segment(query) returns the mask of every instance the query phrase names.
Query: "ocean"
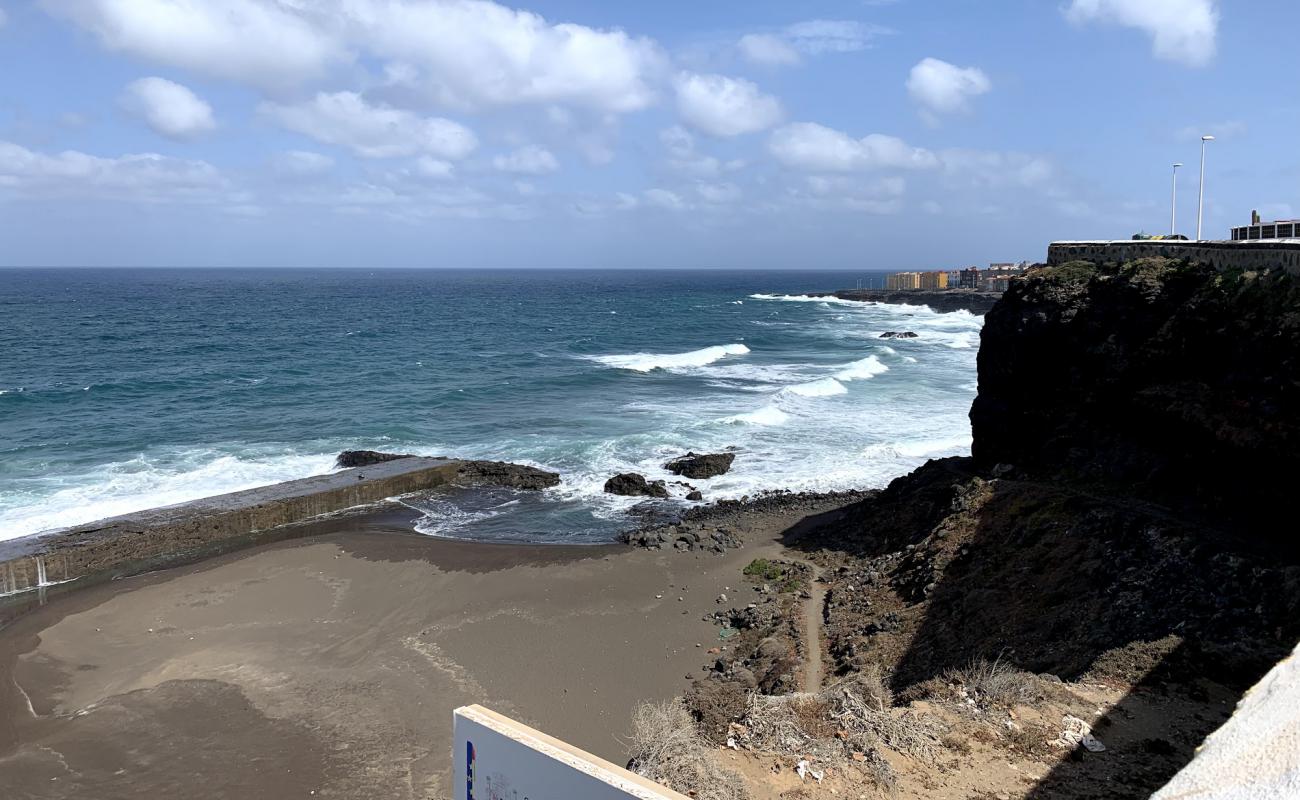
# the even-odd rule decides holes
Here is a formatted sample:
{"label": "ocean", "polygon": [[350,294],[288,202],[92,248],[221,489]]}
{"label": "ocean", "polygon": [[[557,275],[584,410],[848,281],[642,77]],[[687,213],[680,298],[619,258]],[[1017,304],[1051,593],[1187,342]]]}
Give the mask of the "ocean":
{"label": "ocean", "polygon": [[[689,450],[738,452],[731,473],[696,484],[708,499],[737,498],[767,489],[822,490],[879,487],[930,458],[968,453],[981,316],[802,296],[849,287],[880,274],[806,271],[667,271],[151,269],[0,270],[0,540],[138,510],[330,471],[338,451],[359,448],[523,462],[562,473],[562,486],[536,495],[495,490],[412,502],[417,531],[432,535],[494,540],[585,543],[607,541],[632,522],[626,510],[638,501],[602,493],[605,479],[625,470],[672,480],[661,464]],[[917,332],[915,339],[880,339],[889,330]]]}

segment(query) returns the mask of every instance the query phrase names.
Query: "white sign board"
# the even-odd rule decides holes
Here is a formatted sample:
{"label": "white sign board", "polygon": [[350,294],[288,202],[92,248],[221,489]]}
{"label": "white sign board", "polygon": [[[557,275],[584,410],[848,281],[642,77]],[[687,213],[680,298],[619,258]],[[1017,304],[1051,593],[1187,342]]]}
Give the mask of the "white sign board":
{"label": "white sign board", "polygon": [[685,796],[476,704],[454,711],[454,799],[461,800],[689,800]]}

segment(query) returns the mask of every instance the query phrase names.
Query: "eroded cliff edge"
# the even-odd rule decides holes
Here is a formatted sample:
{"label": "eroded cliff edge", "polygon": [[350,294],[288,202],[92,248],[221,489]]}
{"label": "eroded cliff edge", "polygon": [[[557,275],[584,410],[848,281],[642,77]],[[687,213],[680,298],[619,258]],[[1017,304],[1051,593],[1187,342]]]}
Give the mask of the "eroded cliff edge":
{"label": "eroded cliff edge", "polygon": [[[1287,501],[1300,453],[1300,291],[1285,271],[1222,271],[1182,261],[1149,258],[1117,266],[1076,262],[1038,270],[1016,282],[986,318],[979,358],[979,395],[972,409],[973,458],[933,461],[825,524],[789,537],[830,576],[823,618],[832,672],[847,677],[880,669],[903,698],[944,697],[954,674],[983,659],[1032,673],[1123,687],[1130,699],[1108,712],[1105,719],[1151,719],[1145,738],[1115,743],[1129,761],[1067,758],[1030,792],[1034,797],[1145,796],[1170,777],[1223,718],[1216,709],[1241,692],[1293,647],[1300,636],[1300,561]],[[1175,714],[1161,698],[1182,698],[1203,712]]]}

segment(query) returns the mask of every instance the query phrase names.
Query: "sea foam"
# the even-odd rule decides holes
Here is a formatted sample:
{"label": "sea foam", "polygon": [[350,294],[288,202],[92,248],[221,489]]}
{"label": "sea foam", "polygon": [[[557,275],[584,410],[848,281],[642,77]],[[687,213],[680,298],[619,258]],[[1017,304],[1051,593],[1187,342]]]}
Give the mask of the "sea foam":
{"label": "sea foam", "polygon": [[785,391],[804,397],[819,397],[845,394],[848,390],[844,385],[834,378],[821,379],[788,387]]}
{"label": "sea foam", "polygon": [[869,379],[888,371],[889,367],[880,361],[878,357],[872,355],[846,365],[835,374],[835,378],[841,380],[858,380]]}
{"label": "sea foam", "polygon": [[751,350],[742,343],[722,344],[683,353],[669,354],[639,353],[624,355],[594,356],[593,360],[610,367],[640,372],[648,372],[658,369],[667,370],[705,366],[728,356],[748,354]]}

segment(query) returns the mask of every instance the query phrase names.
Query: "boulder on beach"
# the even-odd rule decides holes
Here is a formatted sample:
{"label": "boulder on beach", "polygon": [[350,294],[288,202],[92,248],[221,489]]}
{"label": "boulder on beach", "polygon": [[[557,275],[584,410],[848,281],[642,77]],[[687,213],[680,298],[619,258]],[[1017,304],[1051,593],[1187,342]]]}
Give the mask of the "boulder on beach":
{"label": "boulder on beach", "polygon": [[894,339],[919,338],[917,333],[910,331],[904,331],[900,332],[894,331],[888,331],[881,334],[879,338]]}
{"label": "boulder on beach", "polygon": [[663,481],[648,482],[645,477],[637,473],[623,473],[612,477],[604,484],[604,492],[624,496],[644,496],[667,499],[670,495]]}
{"label": "boulder on beach", "polygon": [[735,458],[735,453],[697,454],[689,451],[685,456],[672,460],[665,464],[664,468],[675,474],[694,479],[707,479],[728,472]]}
{"label": "boulder on beach", "polygon": [[340,453],[336,459],[335,466],[342,468],[351,468],[368,466],[379,463],[405,458],[413,457],[412,454],[406,454],[388,453],[370,450],[348,450]]}

